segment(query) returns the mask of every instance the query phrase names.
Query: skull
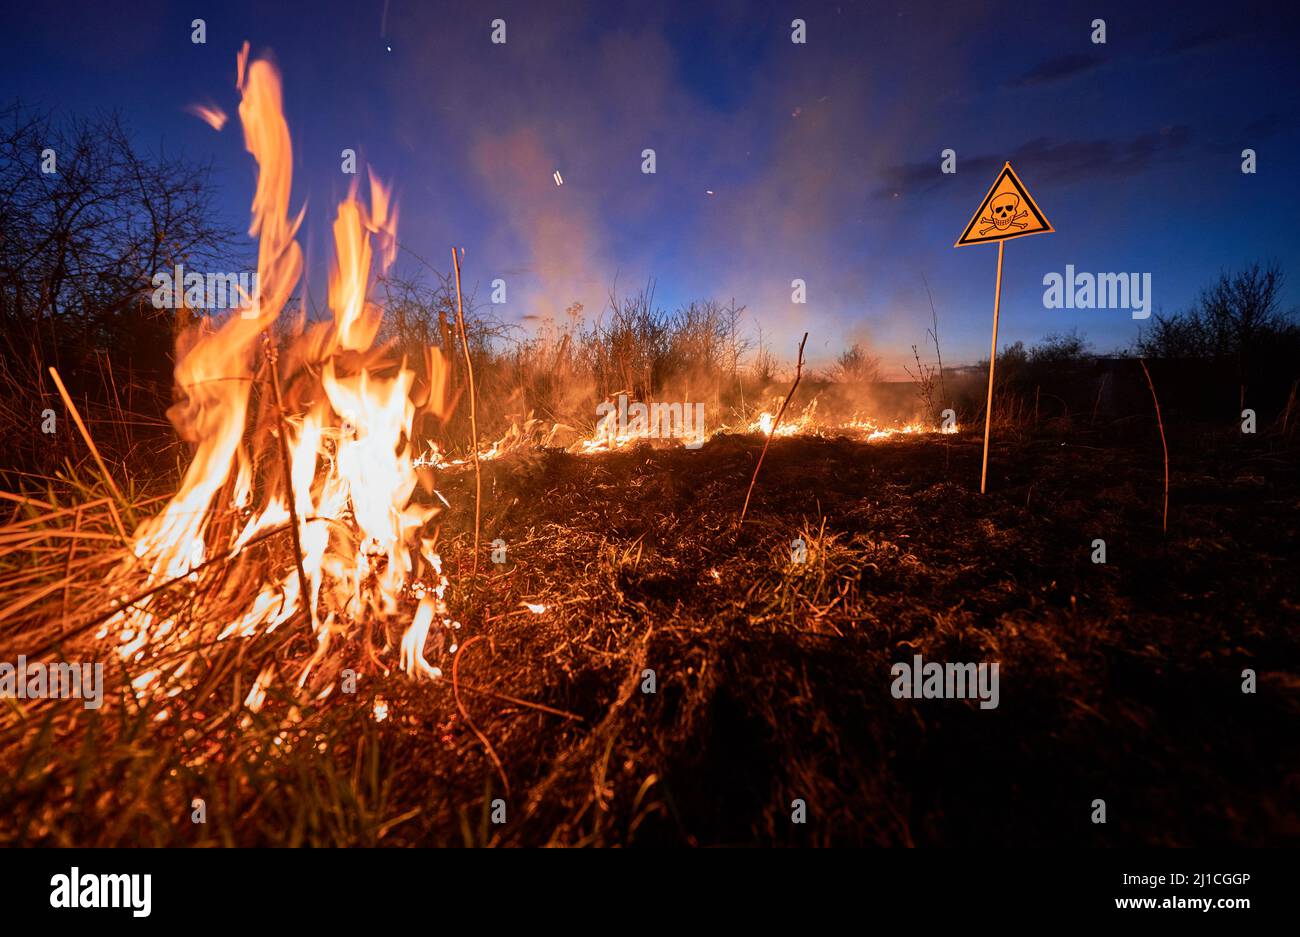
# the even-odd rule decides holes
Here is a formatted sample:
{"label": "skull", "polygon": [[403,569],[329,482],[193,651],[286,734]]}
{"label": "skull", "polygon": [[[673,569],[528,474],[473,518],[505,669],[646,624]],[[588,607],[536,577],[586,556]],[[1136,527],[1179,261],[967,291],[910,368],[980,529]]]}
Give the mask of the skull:
{"label": "skull", "polygon": [[1006,230],[1016,215],[1016,211],[1020,200],[1018,195],[1009,192],[997,195],[990,202],[991,213],[990,218],[998,230]]}

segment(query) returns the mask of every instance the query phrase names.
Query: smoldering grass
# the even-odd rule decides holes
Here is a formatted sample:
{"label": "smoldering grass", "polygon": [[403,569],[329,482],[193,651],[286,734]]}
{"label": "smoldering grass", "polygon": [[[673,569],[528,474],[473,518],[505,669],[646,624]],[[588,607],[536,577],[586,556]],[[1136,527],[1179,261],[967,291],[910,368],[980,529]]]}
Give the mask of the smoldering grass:
{"label": "smoldering grass", "polygon": [[[414,681],[392,668],[382,622],[335,644],[309,692],[294,682],[316,645],[304,628],[169,649],[155,662],[178,695],[137,697],[125,689],[147,664],[117,661],[113,645],[59,637],[62,599],[55,590],[0,626],[0,660],[36,635],[70,659],[99,654],[114,686],[100,711],[68,701],[5,701],[0,722],[0,839],[7,844],[150,845],[558,845],[971,842],[993,834],[1033,843],[1076,841],[1077,830],[1051,825],[1071,797],[1059,771],[1069,763],[1072,785],[1100,784],[1117,771],[1134,774],[1132,792],[1177,842],[1259,839],[1287,815],[1265,768],[1288,726],[1282,702],[1253,709],[1248,733],[1236,713],[1176,688],[1179,704],[1202,721],[1202,736],[1254,768],[1226,769],[1189,749],[1163,701],[1171,687],[1203,686],[1244,648],[1254,658],[1284,639],[1267,622],[1268,610],[1298,599],[1285,576],[1267,580],[1268,605],[1225,606],[1244,562],[1281,569],[1286,510],[1268,520],[1232,507],[1184,508],[1193,530],[1254,539],[1248,558],[1195,546],[1163,558],[1155,571],[1124,561],[1124,554],[1151,555],[1160,531],[1125,519],[1150,517],[1144,493],[1113,479],[1144,475],[1149,451],[1100,448],[1081,464],[1050,435],[999,445],[1009,473],[1003,490],[980,502],[957,479],[978,477],[979,440],[970,434],[946,438],[952,453],[926,440],[870,444],[799,436],[774,441],[743,532],[733,524],[759,444],[757,436],[722,436],[697,453],[643,446],[595,458],[557,454],[484,462],[483,536],[508,542],[506,563],[483,565],[477,590],[453,586],[448,599],[463,627],[428,657],[450,675],[450,642],[481,638],[460,665],[461,715],[450,678]],[[1006,682],[999,710],[905,704],[889,697],[889,664],[918,652],[929,658],[1002,661]],[[181,622],[219,620],[260,580],[293,562],[287,544],[273,539],[250,550],[241,573],[220,572],[168,593],[163,611]],[[465,472],[439,481],[449,495],[439,546],[452,566],[472,549],[472,478]],[[66,537],[46,537],[44,552],[0,558],[19,593],[63,577]],[[1114,564],[1098,569],[1065,538],[1092,524],[1130,527],[1146,546],[1118,547]],[[90,539],[73,556],[73,609],[103,608],[120,589],[106,582]],[[76,514],[57,492],[47,492],[17,519],[31,535],[72,531]],[[1215,787],[1224,809],[1179,818],[1160,805],[1174,779]],[[1286,490],[1293,462],[1268,459],[1254,469],[1276,493]],[[1104,832],[1111,843],[1154,836],[1155,821],[1130,820]],[[244,701],[265,667],[279,674],[256,713]],[[83,511],[81,530],[112,535],[112,521],[101,508]],[[789,824],[789,801],[801,797],[818,819],[806,829]],[[509,797],[470,721],[490,744],[511,779]],[[355,695],[337,689],[344,666],[358,671]],[[1227,459],[1229,451],[1205,448],[1180,460]],[[494,799],[507,800],[508,822],[491,823]],[[192,649],[198,656],[182,679],[170,672]],[[806,542],[805,563],[790,562],[795,537]],[[1205,485],[1230,485],[1206,462]],[[1169,587],[1155,594],[1141,583],[1153,574]],[[1226,626],[1229,614],[1249,617],[1244,631]],[[205,805],[206,823],[192,822],[196,799]],[[656,693],[643,692],[646,670],[655,672]],[[1188,641],[1209,655],[1187,657]]]}

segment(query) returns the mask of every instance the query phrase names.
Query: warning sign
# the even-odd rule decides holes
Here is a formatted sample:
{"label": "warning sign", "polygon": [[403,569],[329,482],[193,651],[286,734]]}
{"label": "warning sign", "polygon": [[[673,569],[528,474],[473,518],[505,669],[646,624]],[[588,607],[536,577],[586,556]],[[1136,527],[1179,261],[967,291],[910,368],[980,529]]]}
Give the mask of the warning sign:
{"label": "warning sign", "polygon": [[1033,200],[1008,162],[1004,166],[979,208],[957,241],[955,247],[1005,240],[1028,235],[1054,232],[1053,228]]}
{"label": "warning sign", "polygon": [[992,336],[989,363],[988,397],[985,412],[986,416],[980,492],[985,493],[987,485],[988,463],[994,388],[994,372],[996,360],[1004,247],[1004,241],[1017,237],[1054,231],[1007,161],[975,214],[954,247],[998,241]]}

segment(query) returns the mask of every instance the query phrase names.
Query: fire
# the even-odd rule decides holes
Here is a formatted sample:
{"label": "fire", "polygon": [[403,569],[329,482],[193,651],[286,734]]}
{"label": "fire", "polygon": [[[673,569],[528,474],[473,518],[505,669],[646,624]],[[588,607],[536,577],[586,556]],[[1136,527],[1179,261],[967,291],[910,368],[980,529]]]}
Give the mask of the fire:
{"label": "fire", "polygon": [[747,431],[760,433],[765,436],[771,436],[774,432],[777,437],[786,437],[813,431],[817,425],[816,416],[817,401],[815,397],[797,417],[790,415],[783,417],[779,425],[776,424],[776,412],[761,411],[758,418],[748,426]]}
{"label": "fire", "polygon": [[[921,435],[934,433],[951,434],[960,431],[955,422],[943,427],[938,427],[922,422],[903,422],[892,424],[882,424],[871,418],[856,415],[844,423],[821,423],[816,416],[816,398],[794,419],[784,419],[775,429],[776,436],[781,437],[800,435],[844,435],[870,442],[886,439],[899,435]],[[765,411],[749,427],[749,432],[760,433],[766,436],[772,436],[776,417],[772,413]]]}
{"label": "fire", "polygon": [[[396,258],[397,207],[390,190],[371,173],[364,200],[355,185],[337,207],[332,224],[334,251],[327,290],[332,322],[307,323],[304,311],[284,322],[281,315],[303,275],[303,255],[297,239],[306,211],[291,209],[293,154],[278,72],[268,61],[251,58],[246,43],[237,58],[238,116],[258,172],[249,234],[258,240],[258,291],[249,305],[218,324],[204,318],[178,342],[175,378],[184,399],[168,412],[180,435],[194,446],[193,457],[175,494],[161,512],[140,524],[133,537],[133,558],[123,574],[143,570],[147,588],[108,619],[98,637],[116,636],[120,656],[132,666],[135,692],[177,695],[199,654],[214,642],[255,638],[295,621],[315,636],[316,652],[292,679],[301,690],[335,641],[382,635],[382,647],[411,678],[437,679],[443,673],[427,656],[444,653],[444,631],[458,629],[445,600],[449,582],[428,529],[441,507],[419,494],[419,468],[464,465],[468,460],[449,460],[432,443],[421,455],[413,452],[412,428],[417,411],[447,416],[449,367],[436,346],[425,351],[428,386],[416,391],[416,371],[374,347],[384,311],[368,297],[375,270],[384,273]],[[523,446],[548,445],[563,427],[529,419],[478,455],[484,461]],[[613,431],[611,411],[591,438],[573,443],[570,452],[591,453],[623,448],[659,426]],[[823,432],[813,404],[779,423],[766,411],[742,431],[782,435]],[[169,601],[162,585],[189,584],[208,601],[201,620]],[[262,667],[245,700],[248,710],[260,710],[281,673],[270,663]],[[867,422],[850,424],[870,440],[898,432],[931,432],[925,427],[883,428]],[[225,562],[267,548],[281,558],[268,575],[263,564]],[[694,445],[704,444],[703,404],[699,408]],[[532,615],[546,614],[547,605],[523,603]],[[376,702],[375,719],[385,719],[388,705]],[[282,562],[287,547],[294,562]]]}
{"label": "fire", "polygon": [[[132,542],[150,587],[178,580],[198,583],[206,563],[239,555],[296,524],[295,560],[245,602],[227,621],[211,626],[170,610],[153,593],[116,613],[99,633],[105,637],[116,632],[122,657],[141,666],[134,687],[142,695],[158,687],[165,674],[180,679],[205,641],[255,637],[298,617],[316,634],[317,653],[296,678],[301,687],[335,636],[357,633],[373,623],[396,624],[412,606],[416,607],[400,641],[398,665],[410,675],[436,678],[442,672],[424,658],[433,628],[453,627],[444,597],[448,582],[425,529],[440,509],[415,498],[418,479],[410,438],[417,406],[445,416],[447,367],[436,347],[427,356],[431,387],[419,402],[412,397],[416,372],[372,349],[383,311],[367,298],[375,259],[383,272],[395,259],[397,212],[390,190],[371,174],[367,204],[353,189],[337,208],[333,226],[335,257],[328,283],[332,323],[280,323],[281,312],[304,272],[297,236],[305,212],[290,213],[293,150],[284,116],[279,74],[268,61],[250,58],[247,43],[236,59],[244,142],[259,167],[249,235],[258,238],[258,292],[248,313],[236,313],[219,326],[203,320],[177,347],[176,381],[185,398],[169,414],[180,434],[196,448],[176,494],[160,513],[139,525]],[[270,664],[259,673],[245,704],[257,711],[278,674]],[[248,593],[250,575],[233,568],[220,584],[223,600]],[[228,524],[235,511],[248,517],[241,526]],[[288,472],[279,446],[284,433]]]}
{"label": "fire", "polygon": [[[959,432],[955,423],[942,428],[920,422],[881,424],[870,418],[855,416],[846,422],[821,421],[817,414],[818,401],[815,397],[798,415],[786,413],[777,425],[777,409],[761,411],[754,420],[735,426],[722,426],[719,432],[752,433],[779,437],[845,435],[871,442],[899,435],[920,435],[938,432],[946,434]],[[598,421],[592,434],[569,447],[568,452],[586,455],[621,450],[640,441],[665,438],[662,433],[656,433],[652,424],[642,423],[620,430],[615,419],[616,414],[611,411]],[[684,440],[676,439],[674,443],[683,444]]]}

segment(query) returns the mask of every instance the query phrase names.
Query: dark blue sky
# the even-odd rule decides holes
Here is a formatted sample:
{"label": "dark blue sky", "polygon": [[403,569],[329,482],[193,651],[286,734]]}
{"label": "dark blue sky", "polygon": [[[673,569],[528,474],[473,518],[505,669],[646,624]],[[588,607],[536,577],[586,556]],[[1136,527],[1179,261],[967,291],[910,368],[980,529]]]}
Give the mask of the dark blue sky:
{"label": "dark blue sky", "polygon": [[[1220,269],[1275,259],[1290,273],[1286,304],[1300,297],[1300,7],[1291,3],[793,3],[435,2],[181,3],[159,2],[38,5],[3,12],[1,96],[76,113],[117,109],[145,143],[213,160],[222,189],[218,205],[227,223],[244,230],[254,176],[237,121],[233,63],[242,40],[272,55],[281,70],[296,160],[294,205],[309,204],[305,233],[313,298],[321,303],[333,204],[348,188],[338,153],[347,146],[397,188],[401,243],[442,267],[453,242],[466,247],[466,273],[485,297],[489,280],[504,276],[510,289],[505,318],[556,313],[574,299],[598,310],[612,284],[632,289],[654,275],[663,305],[711,296],[745,303],[780,356],[789,357],[805,327],[813,356],[824,360],[855,339],[867,339],[896,375],[930,321],[922,275],[932,287],[949,363],[987,355],[996,247],[951,248],[1003,161],[1009,158],[1057,231],[1006,245],[1002,343],[1077,327],[1102,351],[1130,343],[1138,326],[1125,310],[1044,310],[1042,276],[1072,263],[1080,272],[1150,272],[1156,310],[1182,309]],[[219,135],[183,110],[210,99],[233,116]],[[789,283],[796,276],[808,282],[808,305],[791,305]],[[1247,146],[1258,151],[1258,174],[1242,175],[1239,154]],[[489,22],[506,19],[508,43],[489,43]],[[790,21],[807,20],[808,44],[790,43]],[[190,20],[207,20],[207,44],[190,43]],[[940,174],[940,150],[957,151],[957,174]],[[639,172],[645,147],[657,150],[658,174]],[[1095,18],[1106,20],[1107,44],[1089,41]]]}

